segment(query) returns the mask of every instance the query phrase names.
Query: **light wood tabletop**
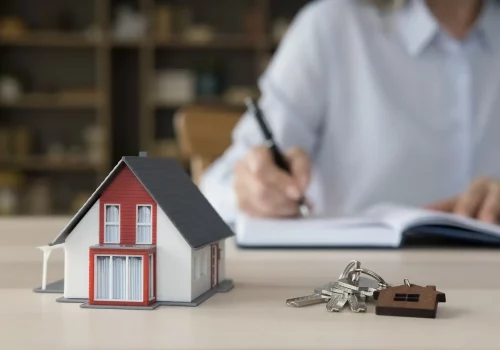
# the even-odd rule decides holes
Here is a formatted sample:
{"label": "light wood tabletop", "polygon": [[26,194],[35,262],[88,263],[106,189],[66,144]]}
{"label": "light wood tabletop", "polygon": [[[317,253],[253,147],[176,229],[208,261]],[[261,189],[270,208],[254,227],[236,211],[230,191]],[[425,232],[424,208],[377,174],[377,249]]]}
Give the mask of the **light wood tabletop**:
{"label": "light wood tabletop", "polygon": [[[182,307],[161,307],[153,311],[98,310],[80,308],[78,304],[56,303],[57,294],[36,294],[32,289],[41,285],[42,253],[35,248],[52,240],[67,222],[68,218],[0,219],[0,349],[141,349],[393,349],[500,349],[500,317],[500,254],[493,250],[385,250],[257,251],[239,250],[229,241],[227,252],[227,275],[235,280],[235,288],[227,294],[218,294],[196,308]],[[313,288],[338,277],[342,269],[352,259],[360,260],[364,266],[377,272],[392,284],[402,284],[404,278],[409,278],[414,284],[435,285],[446,294],[447,302],[439,304],[437,319],[425,319],[377,316],[371,304],[366,314],[356,314],[347,309],[340,313],[328,313],[322,304],[299,309],[286,306],[285,302],[287,298],[310,294]],[[48,282],[63,278],[63,251],[54,251],[49,263]]]}

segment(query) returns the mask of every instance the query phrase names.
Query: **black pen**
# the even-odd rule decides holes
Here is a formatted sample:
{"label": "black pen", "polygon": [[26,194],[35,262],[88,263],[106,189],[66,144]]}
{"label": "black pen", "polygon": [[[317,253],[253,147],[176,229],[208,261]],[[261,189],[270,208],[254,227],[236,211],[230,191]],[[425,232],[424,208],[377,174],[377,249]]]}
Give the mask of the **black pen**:
{"label": "black pen", "polygon": [[[291,174],[290,166],[288,162],[279,148],[274,139],[270,129],[265,119],[264,115],[262,111],[255,100],[251,98],[245,99],[245,103],[247,107],[252,113],[254,115],[263,134],[268,148],[269,148],[273,156],[276,165],[281,169]],[[305,217],[310,215],[310,211],[307,205],[304,197],[301,197],[298,202],[299,208],[301,215]]]}

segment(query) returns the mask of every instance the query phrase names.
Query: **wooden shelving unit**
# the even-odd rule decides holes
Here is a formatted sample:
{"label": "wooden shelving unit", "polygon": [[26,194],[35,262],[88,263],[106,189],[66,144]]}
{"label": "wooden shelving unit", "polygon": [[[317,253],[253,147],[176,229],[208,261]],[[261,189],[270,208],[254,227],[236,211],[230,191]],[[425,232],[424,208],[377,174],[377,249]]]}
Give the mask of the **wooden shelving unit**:
{"label": "wooden shelving unit", "polygon": [[[155,154],[160,145],[175,157],[175,137],[172,121],[176,111],[187,104],[178,102],[164,102],[156,99],[153,88],[158,71],[169,69],[188,69],[194,72],[207,62],[218,61],[223,69],[225,87],[238,86],[255,87],[258,78],[279,42],[272,35],[273,20],[286,16],[289,20],[309,0],[90,0],[71,3],[53,0],[44,0],[44,11],[38,11],[38,0],[5,0],[0,3],[0,16],[16,16],[33,25],[25,34],[11,37],[0,34],[0,74],[12,67],[23,76],[27,73],[32,76],[32,83],[22,98],[9,102],[0,100],[0,149],[3,128],[26,128],[38,135],[35,149],[31,153],[20,156],[10,155],[8,159],[0,156],[0,179],[3,172],[14,172],[30,176],[29,182],[39,177],[53,179],[55,185],[63,184],[79,193],[92,192],[121,156],[146,151]],[[180,6],[190,10],[195,22],[200,20],[217,30],[212,40],[204,41],[189,39],[177,33],[168,38],[156,36],[156,18],[158,5]],[[69,157],[62,161],[52,161],[44,153],[53,141],[69,144],[82,141],[81,131],[90,125],[102,131],[103,140],[98,151],[102,161],[96,163]],[[111,34],[117,7],[123,3],[132,4],[148,21],[148,31],[144,38],[117,39]],[[93,37],[86,36],[87,31],[68,31],[52,29],[49,19],[61,7],[72,13],[80,24],[98,29],[99,34]],[[209,97],[196,96],[195,104],[243,110],[243,104],[227,103],[222,94]],[[95,93],[85,98],[62,96],[66,89],[91,89]],[[248,34],[248,23],[261,23]],[[69,203],[60,203],[58,208],[70,208]],[[255,16],[250,22],[247,17],[250,12]]]}

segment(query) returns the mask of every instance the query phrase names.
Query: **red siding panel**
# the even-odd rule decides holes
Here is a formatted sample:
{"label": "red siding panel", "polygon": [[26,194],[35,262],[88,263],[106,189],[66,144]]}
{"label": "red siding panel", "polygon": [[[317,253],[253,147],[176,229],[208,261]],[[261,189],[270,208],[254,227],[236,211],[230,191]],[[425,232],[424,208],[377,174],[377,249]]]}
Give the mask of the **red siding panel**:
{"label": "red siding panel", "polygon": [[119,173],[115,179],[102,194],[100,198],[100,209],[99,240],[100,244],[104,244],[104,230],[105,204],[120,204],[120,244],[127,245],[132,245],[136,243],[137,204],[152,205],[152,244],[156,245],[156,239],[157,227],[156,223],[157,213],[157,207],[155,202],[128,167],[124,167]]}

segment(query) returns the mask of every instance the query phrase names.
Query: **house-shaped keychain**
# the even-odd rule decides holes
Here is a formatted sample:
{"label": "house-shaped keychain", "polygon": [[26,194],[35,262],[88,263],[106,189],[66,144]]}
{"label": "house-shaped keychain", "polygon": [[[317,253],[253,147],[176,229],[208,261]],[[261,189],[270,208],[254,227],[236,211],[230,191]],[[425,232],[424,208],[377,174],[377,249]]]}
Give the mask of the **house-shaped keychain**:
{"label": "house-shaped keychain", "polygon": [[58,248],[64,248],[65,260],[63,295],[58,301],[83,303],[82,307],[103,308],[153,309],[161,305],[179,305],[196,306],[216,293],[229,291],[234,285],[225,275],[225,240],[234,234],[205,198],[182,167],[174,160],[162,158],[151,158],[142,153],[140,157],[123,157],[103,182],[49,246],[39,247],[44,253],[43,281],[39,292],[46,292],[46,277],[47,261],[51,251]]}
{"label": "house-shaped keychain", "polygon": [[391,287],[374,292],[372,297],[377,301],[376,310],[376,315],[397,316],[428,318],[435,318],[437,313],[438,302],[446,302],[446,297],[444,293],[437,291],[435,286],[427,286],[425,287],[411,284],[405,279],[405,285]]}

